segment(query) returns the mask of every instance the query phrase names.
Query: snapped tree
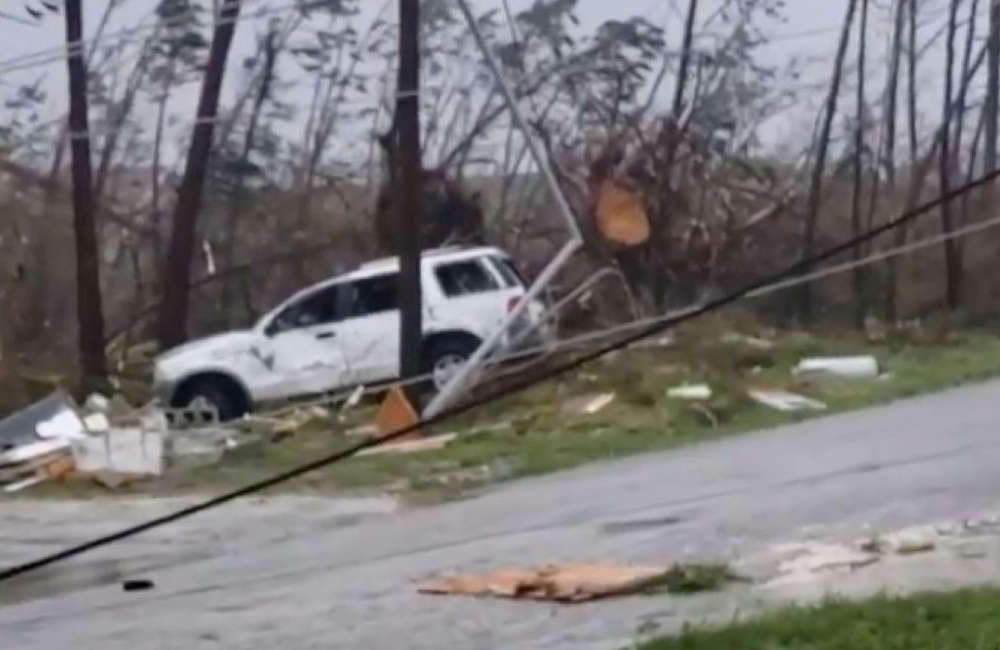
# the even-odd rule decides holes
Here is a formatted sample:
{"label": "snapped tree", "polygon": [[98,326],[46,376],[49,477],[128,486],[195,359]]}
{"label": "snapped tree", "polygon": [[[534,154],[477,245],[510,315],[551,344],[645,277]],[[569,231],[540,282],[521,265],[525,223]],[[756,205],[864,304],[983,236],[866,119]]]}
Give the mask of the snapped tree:
{"label": "snapped tree", "polygon": [[197,118],[175,207],[172,232],[162,282],[162,299],[158,319],[159,329],[158,338],[161,349],[168,349],[185,341],[187,337],[187,321],[189,306],[191,262],[193,254],[197,224],[213,141],[214,128],[226,65],[240,9],[240,0],[224,0],[217,18],[197,111]]}

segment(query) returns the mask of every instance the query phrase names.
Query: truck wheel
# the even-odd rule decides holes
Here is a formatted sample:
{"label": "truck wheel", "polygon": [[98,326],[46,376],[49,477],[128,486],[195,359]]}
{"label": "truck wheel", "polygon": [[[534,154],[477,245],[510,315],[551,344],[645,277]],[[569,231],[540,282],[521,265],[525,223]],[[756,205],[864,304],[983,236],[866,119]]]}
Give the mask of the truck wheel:
{"label": "truck wheel", "polygon": [[431,375],[427,387],[439,392],[454,374],[472,355],[480,343],[473,336],[446,336],[432,341],[425,351],[424,365],[426,373]]}
{"label": "truck wheel", "polygon": [[213,378],[206,378],[193,381],[182,387],[173,401],[173,407],[178,408],[187,408],[202,400],[214,406],[218,413],[220,421],[229,421],[244,415],[248,410],[239,388],[221,380]]}

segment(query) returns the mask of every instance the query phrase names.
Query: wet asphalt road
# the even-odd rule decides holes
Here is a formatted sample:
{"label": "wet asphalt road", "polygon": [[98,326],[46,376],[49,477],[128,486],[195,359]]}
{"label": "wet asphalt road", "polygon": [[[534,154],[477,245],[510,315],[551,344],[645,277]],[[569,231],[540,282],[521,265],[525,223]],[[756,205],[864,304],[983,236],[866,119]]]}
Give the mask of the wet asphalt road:
{"label": "wet asphalt road", "polygon": [[[723,608],[741,608],[740,593],[682,602],[666,597],[631,598],[574,606],[417,595],[412,581],[436,572],[566,560],[608,560],[665,563],[695,559],[730,558],[808,534],[851,539],[870,527],[886,529],[974,513],[1000,505],[1000,383],[990,383],[669,452],[645,455],[507,485],[473,499],[434,508],[395,511],[384,499],[349,502],[286,498],[238,503],[78,559],[38,582],[0,585],[0,647],[22,650],[60,648],[107,650],[218,648],[492,648],[611,649],[629,645],[641,623],[651,617],[678,622]],[[176,501],[145,503],[138,507],[0,501],[0,561],[6,564],[177,505]],[[118,582],[128,576],[154,579],[153,590],[125,593]]]}

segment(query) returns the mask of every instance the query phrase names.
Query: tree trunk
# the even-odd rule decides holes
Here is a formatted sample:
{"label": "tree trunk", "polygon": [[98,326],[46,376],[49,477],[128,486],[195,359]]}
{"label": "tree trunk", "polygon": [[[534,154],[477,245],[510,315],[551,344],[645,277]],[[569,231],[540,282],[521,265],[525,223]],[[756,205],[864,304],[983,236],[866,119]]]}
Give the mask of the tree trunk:
{"label": "tree trunk", "polygon": [[182,343],[187,337],[187,320],[189,308],[189,285],[198,214],[201,206],[206,174],[213,141],[214,126],[226,64],[240,8],[240,0],[224,0],[214,32],[197,112],[197,118],[174,213],[173,226],[163,279],[163,300],[159,314],[159,342],[162,350],[168,349]]}
{"label": "tree trunk", "polygon": [[884,148],[887,188],[890,197],[895,190],[896,184],[896,149],[899,75],[901,59],[902,40],[905,21],[905,0],[897,0],[895,8],[893,35],[890,56],[889,71],[886,92],[886,123]]}
{"label": "tree trunk", "polygon": [[985,137],[984,158],[985,174],[996,170],[997,162],[998,116],[1000,112],[1000,0],[990,0],[990,12],[987,65],[988,71],[988,77],[985,107]]}
{"label": "tree trunk", "polygon": [[699,0],[689,0],[689,4],[685,24],[685,28],[676,84],[674,91],[671,113],[671,122],[675,132],[669,141],[669,149],[667,153],[667,169],[668,177],[672,169],[679,143],[680,133],[675,131],[680,127],[679,122],[683,109],[687,80],[690,73],[690,69],[693,41],[694,24]]}
{"label": "tree trunk", "polygon": [[[913,177],[918,173],[918,142],[917,81],[917,0],[908,0],[907,33],[907,105],[908,139],[911,195],[916,191],[916,182]],[[886,318],[891,323],[895,323],[899,317],[898,295],[899,291],[898,266],[898,258],[892,257],[888,261],[886,308]],[[905,244],[908,237],[908,226],[904,223],[895,229],[894,244],[897,248]]]}
{"label": "tree trunk", "polygon": [[[69,48],[70,54],[67,58],[70,102],[69,135],[71,143],[74,226],[76,254],[78,335],[79,339],[79,359],[83,391],[89,391],[101,388],[106,378],[106,363],[104,351],[104,327],[99,272],[100,257],[95,227],[88,113],[87,72],[82,48]],[[66,44],[80,42],[83,34],[82,0],[65,0]]]}
{"label": "tree trunk", "polygon": [[[954,44],[957,27],[957,15],[959,0],[950,0],[946,41],[945,84],[943,99],[942,124],[942,134],[939,159],[939,182],[941,195],[947,194],[951,190],[950,174],[952,163],[951,138],[950,138],[952,114],[951,99],[953,92]],[[949,310],[954,311],[959,307],[960,293],[961,271],[954,240],[950,239],[944,242],[946,285],[946,300]],[[940,206],[940,216],[942,233],[950,233],[953,229],[953,223],[950,200],[944,200]]]}
{"label": "tree trunk", "polygon": [[399,295],[401,324],[400,333],[400,372],[402,377],[411,377],[420,374],[421,366],[422,327],[420,269],[421,193],[420,188],[421,166],[419,111],[419,67],[420,63],[419,40],[419,0],[399,0],[400,24],[400,55],[397,88],[396,131],[400,164],[400,197],[397,202],[400,251]]}
{"label": "tree trunk", "polygon": [[[675,88],[673,98],[670,117],[666,125],[667,133],[665,158],[657,189],[662,205],[669,206],[674,198],[674,169],[683,134],[682,118],[687,82],[690,72],[693,47],[694,26],[698,8],[698,0],[689,0]],[[669,217],[671,210],[652,210],[651,221],[652,232],[648,242],[638,253],[638,259],[629,262],[632,268],[641,269],[636,275],[648,283],[651,301],[657,312],[664,311],[667,306],[670,273],[666,261],[671,241],[671,221]],[[631,256],[626,253],[619,257],[625,258]]]}
{"label": "tree trunk", "polygon": [[[870,203],[869,228],[873,227],[873,219],[876,208],[883,194],[892,210],[895,206],[895,199],[897,188],[897,167],[896,154],[899,101],[899,76],[901,66],[903,38],[906,20],[906,0],[896,0],[894,8],[894,23],[885,94],[885,128],[882,143],[883,158],[873,174],[875,186]],[[895,269],[894,258],[889,258],[886,262],[886,279],[883,288],[885,301],[882,306],[884,317],[889,318],[888,305],[895,281]],[[879,191],[880,167],[884,167],[886,179],[885,192]],[[871,250],[870,243],[867,250]]]}
{"label": "tree trunk", "polygon": [[[840,36],[824,118],[811,178],[801,258],[803,263],[802,272],[807,273],[812,269],[808,261],[812,256],[815,243],[816,228],[821,199],[823,179],[833,123],[836,114],[844,61],[857,4],[857,0],[849,0],[846,14]],[[799,292],[798,315],[802,323],[807,324],[813,320],[813,313],[811,283],[803,283]]]}
{"label": "tree trunk", "polygon": [[156,34],[143,43],[140,57],[131,72],[121,101],[109,123],[109,131],[105,138],[103,147],[100,155],[94,190],[94,201],[96,206],[100,206],[103,200],[108,181],[112,163],[125,127],[134,107],[137,96],[145,79]]}
{"label": "tree trunk", "polygon": [[[854,138],[853,183],[851,217],[853,237],[859,236],[862,230],[861,207],[863,184],[862,173],[862,152],[864,145],[865,121],[865,70],[866,38],[868,14],[868,0],[861,0],[861,12],[859,28],[858,59],[858,78],[856,100],[856,120]],[[863,327],[868,307],[865,286],[865,269],[859,264],[853,271],[853,286],[855,297],[855,324],[859,329]],[[854,262],[861,262],[864,251],[862,246],[855,246],[852,252]]]}
{"label": "tree trunk", "polygon": [[[278,33],[272,30],[267,35],[263,45],[264,71],[252,109],[236,173],[237,175],[227,217],[223,268],[232,268],[235,264],[239,218],[245,206],[245,173],[255,146],[255,138],[263,107],[269,96],[276,58],[276,50],[275,41]],[[233,325],[232,310],[233,296],[239,277],[231,281],[224,281],[222,288],[222,307],[224,321],[229,328]]]}
{"label": "tree trunk", "polygon": [[[952,154],[951,169],[957,172],[961,169],[960,161],[967,106],[967,85],[961,84],[958,91],[954,108],[955,118],[954,139],[952,145]],[[979,0],[971,0],[968,23],[965,40],[959,79],[964,79],[969,73],[972,63],[972,57],[973,47],[976,36],[977,17]]]}
{"label": "tree trunk", "polygon": [[163,79],[162,94],[158,97],[156,123],[153,144],[151,171],[151,215],[152,219],[151,228],[153,236],[153,259],[158,268],[164,268],[163,236],[161,205],[161,169],[162,145],[165,127],[167,104],[171,87],[173,86],[175,60],[171,59]]}

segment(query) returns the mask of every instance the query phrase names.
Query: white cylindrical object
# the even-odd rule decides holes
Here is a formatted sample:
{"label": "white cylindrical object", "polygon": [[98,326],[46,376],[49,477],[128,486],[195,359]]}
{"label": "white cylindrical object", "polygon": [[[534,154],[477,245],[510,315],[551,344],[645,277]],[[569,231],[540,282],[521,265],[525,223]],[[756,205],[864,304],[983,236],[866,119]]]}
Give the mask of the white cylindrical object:
{"label": "white cylindrical object", "polygon": [[874,356],[866,355],[862,356],[817,358],[802,359],[795,370],[795,374],[828,374],[840,377],[856,379],[876,378],[879,373],[878,361]]}

